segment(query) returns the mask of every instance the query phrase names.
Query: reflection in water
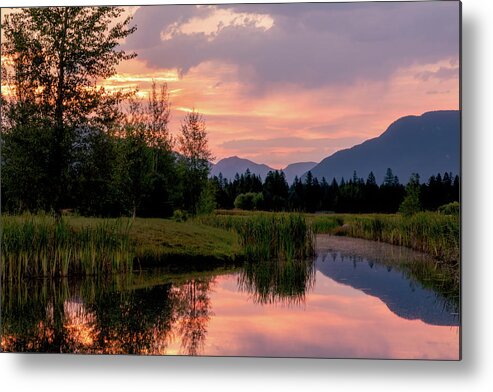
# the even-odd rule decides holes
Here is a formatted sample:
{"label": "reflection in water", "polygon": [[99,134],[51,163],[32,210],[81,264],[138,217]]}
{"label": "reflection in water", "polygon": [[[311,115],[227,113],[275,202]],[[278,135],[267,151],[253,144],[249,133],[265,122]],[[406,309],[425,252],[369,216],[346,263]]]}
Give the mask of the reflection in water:
{"label": "reflection in water", "polygon": [[315,274],[314,261],[313,259],[301,261],[297,260],[293,261],[272,261],[246,262],[239,276],[238,283],[240,289],[249,293],[252,297],[255,303],[264,304],[282,303],[291,304],[302,304],[305,300],[305,294],[313,287]]}
{"label": "reflection in water", "polygon": [[407,279],[404,271],[390,266],[386,266],[367,259],[353,255],[348,256],[340,253],[329,253],[325,257],[319,256],[317,260],[317,268],[321,273],[337,282],[348,285],[365,293],[379,298],[394,313],[400,317],[407,319],[419,319],[426,323],[433,325],[442,325],[455,326],[459,325],[458,310],[457,304],[446,299],[441,295],[415,281]]}
{"label": "reflection in water", "polygon": [[188,355],[197,355],[201,353],[204,345],[207,331],[207,324],[211,316],[210,307],[210,299],[208,295],[211,282],[209,278],[202,280],[193,280],[180,287],[173,290],[173,301],[176,305],[176,311],[178,318],[178,332],[181,337],[181,353]]}
{"label": "reflection in water", "polygon": [[11,299],[2,303],[2,350],[14,352],[24,351],[117,354],[166,354],[168,346],[176,339],[180,339],[181,345],[180,354],[197,355],[203,346],[210,309],[208,293],[212,276],[188,280],[181,284],[161,283],[143,288],[136,288],[143,284],[141,279],[137,282],[103,282],[86,279],[78,282],[70,282],[66,279],[55,281],[48,280],[38,281],[23,291],[30,294],[17,297],[18,301],[14,301],[13,291],[21,288],[6,284],[6,291],[1,297]]}
{"label": "reflection in water", "polygon": [[430,324],[439,325],[459,325],[460,277],[460,271],[447,265],[436,261],[426,254],[403,247],[359,239],[327,236],[318,236],[318,251],[317,268],[326,275],[339,282],[348,284],[367,293],[378,297],[395,313],[402,317],[409,318],[418,318]]}
{"label": "reflection in water", "polygon": [[[328,357],[337,358],[406,358],[457,359],[459,355],[459,333],[456,296],[443,288],[454,287],[440,269],[429,270],[430,263],[422,262],[423,255],[400,248],[357,240],[320,238],[318,242],[318,259],[295,263],[247,263],[241,271],[217,271],[172,275],[155,270],[104,279],[60,280],[39,280],[16,284],[2,284],[2,303],[1,348],[5,351],[17,351],[122,354],[161,354]],[[277,306],[278,304],[299,305],[304,306]]]}

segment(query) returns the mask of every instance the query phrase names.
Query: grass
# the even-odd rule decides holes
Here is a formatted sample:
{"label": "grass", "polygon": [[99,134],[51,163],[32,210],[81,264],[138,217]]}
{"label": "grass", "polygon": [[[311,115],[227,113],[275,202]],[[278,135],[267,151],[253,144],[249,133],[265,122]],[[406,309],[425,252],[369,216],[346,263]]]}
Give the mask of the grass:
{"label": "grass", "polygon": [[107,219],[72,216],[64,217],[60,223],[56,223],[54,219],[45,215],[33,215],[11,216],[2,216],[1,254],[2,258],[2,280],[19,280],[24,277],[30,278],[93,275],[103,275],[128,272],[135,266],[139,268],[154,267],[167,267],[175,272],[192,268],[201,269],[231,265],[242,258],[243,252],[236,233],[204,225],[196,221],[178,222],[162,219]]}
{"label": "grass", "polygon": [[445,215],[433,212],[421,212],[408,217],[398,214],[387,215],[383,214],[372,214],[358,215],[352,214],[330,215],[312,215],[310,219],[314,232],[348,236],[383,242],[408,247],[429,254],[435,258],[452,265],[458,264],[460,257],[460,221],[458,215]]}
{"label": "grass", "polygon": [[241,231],[247,221],[254,219],[269,219],[273,217],[300,216],[304,217],[309,228],[314,234],[329,234],[361,238],[408,247],[429,254],[437,259],[453,265],[458,263],[460,256],[460,221],[458,215],[447,215],[434,212],[422,212],[409,216],[397,214],[294,214],[263,212],[252,212],[237,210],[219,210],[214,214],[201,218],[201,222],[217,227]]}
{"label": "grass", "polygon": [[75,228],[63,220],[58,222],[47,216],[36,216],[27,215],[19,217],[2,216],[2,245],[1,250],[2,262],[1,267],[2,279],[13,280],[23,277],[55,277],[80,274],[89,275],[130,271],[132,267],[132,254],[128,233],[129,225],[123,221],[118,220],[110,221],[100,220],[93,225]]}
{"label": "grass", "polygon": [[312,229],[307,223],[305,217],[300,214],[279,214],[256,213],[248,215],[226,215],[216,214],[200,217],[200,222],[211,226],[236,232],[240,238],[240,241],[246,260],[253,261],[285,260],[289,261],[306,259],[314,254],[314,237]]}
{"label": "grass", "polygon": [[242,259],[242,252],[236,232],[211,227],[194,220],[189,220],[185,222],[176,222],[172,220],[136,218],[130,229],[129,235],[135,246],[136,263],[141,266],[163,266],[171,263],[174,269],[180,269],[180,265],[185,269],[191,266],[196,267],[215,267],[232,264]]}
{"label": "grass", "polygon": [[129,271],[134,267],[168,267],[172,270],[184,271],[191,268],[204,269],[235,264],[244,260],[257,262],[268,260],[302,260],[312,256],[314,249],[314,234],[324,233],[369,239],[408,247],[425,252],[452,266],[458,266],[460,255],[460,224],[458,216],[427,212],[419,213],[410,217],[398,215],[370,214],[361,215],[347,214],[315,214],[222,211],[183,222],[163,219],[107,219],[67,216],[58,225],[51,217],[39,215],[2,216],[2,268],[2,280],[18,280],[24,277],[50,277],[74,275],[101,275]]}

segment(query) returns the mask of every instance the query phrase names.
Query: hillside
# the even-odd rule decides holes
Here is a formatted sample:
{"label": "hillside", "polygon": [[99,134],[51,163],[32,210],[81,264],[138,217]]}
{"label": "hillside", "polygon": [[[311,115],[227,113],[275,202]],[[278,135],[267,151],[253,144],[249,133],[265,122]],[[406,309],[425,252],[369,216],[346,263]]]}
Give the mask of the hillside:
{"label": "hillside", "polygon": [[311,170],[313,176],[319,178],[325,177],[329,182],[334,177],[339,181],[343,176],[346,180],[353,177],[353,171],[356,170],[358,177],[366,178],[372,170],[378,183],[382,182],[387,168],[391,168],[394,174],[398,176],[401,183],[406,183],[413,172],[418,172],[423,180],[427,180],[430,176],[440,172],[452,172],[457,175],[460,170],[460,111],[437,111],[424,113],[420,116],[407,116],[399,119],[390,125],[384,133],[379,136],[347,149],[341,150],[324,159]]}

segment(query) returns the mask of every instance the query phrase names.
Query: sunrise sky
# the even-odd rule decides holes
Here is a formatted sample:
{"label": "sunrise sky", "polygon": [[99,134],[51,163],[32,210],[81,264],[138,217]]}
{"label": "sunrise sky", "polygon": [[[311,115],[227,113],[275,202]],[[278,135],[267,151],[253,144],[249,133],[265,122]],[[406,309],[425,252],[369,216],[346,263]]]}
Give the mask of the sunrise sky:
{"label": "sunrise sky", "polygon": [[124,49],[138,53],[138,58],[121,64],[116,75],[102,83],[110,88],[138,87],[144,97],[152,80],[168,83],[173,108],[171,129],[176,133],[186,112],[194,108],[204,114],[209,134],[209,143],[217,160],[235,155],[278,168],[300,161],[318,161],[342,148],[346,148],[382,133],[390,123],[402,116],[434,110],[459,109],[459,3],[454,1],[386,3],[257,4],[205,6],[181,5],[129,7],[125,10],[133,16],[137,31],[123,42]]}

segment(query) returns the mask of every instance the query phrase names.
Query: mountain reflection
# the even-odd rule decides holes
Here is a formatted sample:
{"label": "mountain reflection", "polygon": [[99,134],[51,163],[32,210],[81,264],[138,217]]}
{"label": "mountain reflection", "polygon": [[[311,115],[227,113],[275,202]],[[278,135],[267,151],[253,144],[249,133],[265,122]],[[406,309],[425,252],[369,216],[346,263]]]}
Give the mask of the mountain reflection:
{"label": "mountain reflection", "polygon": [[316,265],[318,271],[337,282],[350,286],[380,299],[394,313],[400,317],[407,319],[419,319],[430,325],[436,325],[459,326],[459,280],[457,274],[445,265],[438,263],[425,254],[405,248],[362,240],[324,237],[318,250]]}
{"label": "mountain reflection", "polygon": [[[134,282],[116,285],[103,282],[84,280],[80,282],[69,282],[68,280],[36,282],[28,287],[21,288],[4,285],[2,289],[2,298],[7,299],[2,302],[2,336],[1,345],[2,351],[15,352],[59,352],[113,354],[169,354],[169,348],[177,339],[180,343],[178,354],[195,355],[200,354],[207,334],[207,326],[210,316],[210,305],[209,292],[213,277],[200,277],[187,280],[179,284],[161,283],[154,285],[149,284],[142,288]],[[13,295],[20,290],[28,295]]]}

